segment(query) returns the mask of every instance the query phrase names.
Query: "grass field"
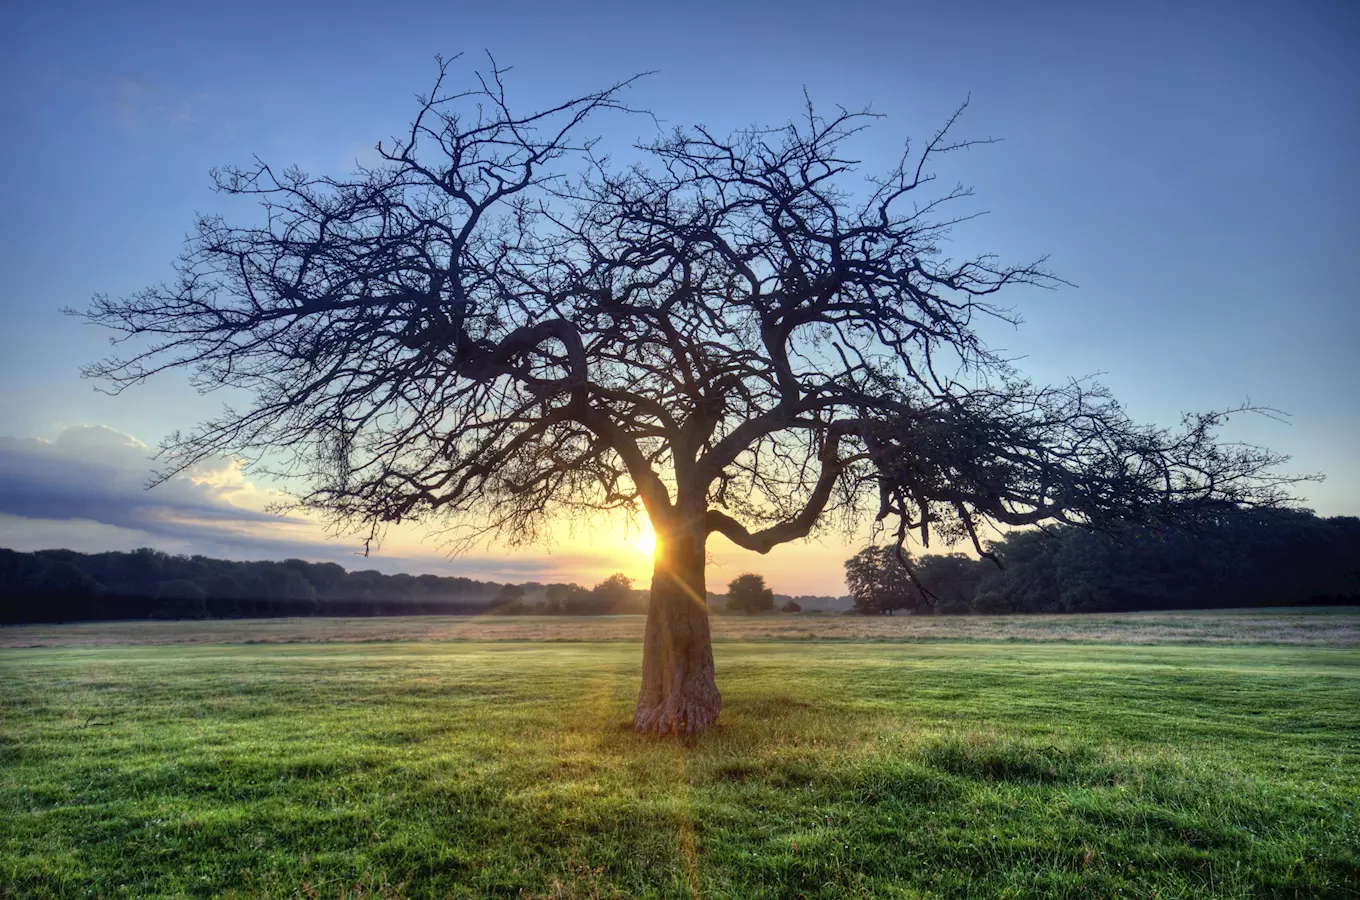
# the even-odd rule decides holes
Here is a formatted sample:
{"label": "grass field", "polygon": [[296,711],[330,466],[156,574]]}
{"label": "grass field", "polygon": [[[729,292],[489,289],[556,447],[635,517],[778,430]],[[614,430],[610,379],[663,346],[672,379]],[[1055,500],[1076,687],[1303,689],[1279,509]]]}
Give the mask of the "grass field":
{"label": "grass field", "polygon": [[[1288,645],[1212,643],[1146,644],[885,640],[723,640],[714,647],[725,701],[720,728],[687,746],[637,737],[628,728],[641,648],[631,641],[542,643],[526,640],[417,642],[65,647],[0,650],[0,896],[519,897],[699,896],[708,897],[1360,897],[1360,651],[1328,634]],[[1216,615],[1199,617],[1205,636],[1239,627]],[[22,643],[24,629],[3,629],[5,641]],[[1354,628],[1354,609],[1330,622]]]}
{"label": "grass field", "polygon": [[[970,641],[1176,644],[1180,643],[1298,645],[1360,648],[1360,607],[1323,607],[1237,610],[1065,615],[955,616],[721,615],[711,618],[714,641],[816,641],[905,642]],[[100,622],[0,627],[0,648],[142,645],[194,643],[262,643],[404,641],[542,641],[564,642],[641,641],[645,619],[637,615],[597,617],[487,616],[474,617],[424,616],[377,618],[290,618],[241,620]]]}

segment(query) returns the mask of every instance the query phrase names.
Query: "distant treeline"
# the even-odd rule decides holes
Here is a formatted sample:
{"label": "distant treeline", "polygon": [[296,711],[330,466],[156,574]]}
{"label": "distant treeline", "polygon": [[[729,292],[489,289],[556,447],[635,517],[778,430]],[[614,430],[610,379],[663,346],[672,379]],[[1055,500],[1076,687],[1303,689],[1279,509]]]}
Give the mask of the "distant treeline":
{"label": "distant treeline", "polygon": [[863,612],[892,612],[885,605],[912,612],[952,614],[1065,613],[1360,603],[1360,517],[1324,518],[1299,510],[1234,510],[1226,512],[1197,532],[1161,533],[1132,529],[1107,534],[1074,527],[1013,533],[990,545],[1003,567],[957,554],[919,557],[912,564],[919,582],[933,598],[908,584],[895,591],[877,587],[895,580],[881,572],[858,579],[866,587],[856,594],[856,608]]}
{"label": "distant treeline", "polygon": [[[174,556],[152,549],[86,554],[68,550],[48,550],[26,553],[0,548],[0,624],[129,619],[260,618],[294,616],[366,616],[503,614],[508,615],[597,615],[646,613],[648,591],[634,589],[627,576],[615,573],[590,589],[574,583],[501,583],[432,575],[386,575],[374,570],[348,571],[336,563],[318,563],[301,560],[239,562],[200,556]],[[726,598],[709,593],[710,603],[723,610]],[[836,602],[836,598],[808,598],[806,602]]]}
{"label": "distant treeline", "polygon": [[371,570],[349,572],[339,565],[298,560],[241,562],[198,556],[174,556],[153,549],[87,554],[62,549],[27,553],[0,549],[0,621],[7,623],[140,618],[218,618],[328,615],[362,616],[480,612],[492,604],[503,586],[462,577],[387,575]]}
{"label": "distant treeline", "polygon": [[299,560],[240,562],[197,556],[174,556],[153,549],[87,554],[62,549],[23,553],[0,548],[0,623],[157,618],[171,619],[306,616],[379,616],[483,613],[588,615],[645,612],[646,592],[634,591],[625,575],[614,575],[590,589],[574,584],[507,584],[433,575],[384,574],[374,570],[347,571],[339,564]]}
{"label": "distant treeline", "polygon": [[[1071,527],[1011,534],[990,546],[1004,567],[958,554],[923,556],[912,561],[924,594],[893,566],[894,554],[871,548],[856,556],[860,566],[850,584],[855,609],[864,613],[912,612],[922,614],[1068,613],[1346,603],[1360,603],[1360,518],[1320,518],[1303,510],[1231,511],[1197,533],[1154,533],[1133,529],[1109,535]],[[481,613],[590,615],[646,612],[647,594],[618,574],[589,589],[576,584],[505,584],[434,575],[386,575],[373,570],[347,571],[338,564],[298,560],[239,562],[199,556],[175,556],[151,549],[90,554],[58,549],[25,553],[0,548],[0,623],[152,618],[218,618],[300,616],[368,616]],[[848,605],[835,598],[774,596],[775,606],[833,610]],[[709,593],[710,606],[722,611],[726,598]]]}

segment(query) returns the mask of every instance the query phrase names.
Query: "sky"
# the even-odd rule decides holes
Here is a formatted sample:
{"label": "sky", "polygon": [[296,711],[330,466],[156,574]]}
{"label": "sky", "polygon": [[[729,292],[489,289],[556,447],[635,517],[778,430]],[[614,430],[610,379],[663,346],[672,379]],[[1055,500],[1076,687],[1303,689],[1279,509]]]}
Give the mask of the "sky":
{"label": "sky", "polygon": [[[1304,504],[1324,515],[1360,515],[1360,173],[1354,163],[1360,125],[1360,6],[1351,1],[1070,3],[457,3],[442,3],[4,4],[0,175],[0,547],[95,550],[143,547],[229,557],[331,559],[351,568],[462,574],[501,581],[599,580],[614,570],[647,577],[646,536],[622,519],[559,530],[552,547],[510,549],[492,546],[450,559],[434,534],[405,527],[365,560],[354,537],[334,536],[306,518],[270,514],[279,489],[222,458],[152,491],[143,489],[157,442],[215,413],[219,399],[196,395],[182,375],[162,376],[115,398],[96,392],[77,370],[107,352],[106,335],[59,313],[100,293],[121,296],[166,278],[197,213],[219,212],[244,223],[254,212],[211,191],[210,168],[260,159],[341,175],[408,122],[442,55],[466,54],[465,75],[489,53],[507,67],[513,100],[526,110],[646,72],[626,99],[656,115],[599,121],[603,145],[622,147],[677,125],[702,123],[719,131],[785,121],[801,112],[804,89],[819,106],[869,107],[884,116],[861,146],[866,171],[889,164],[908,136],[924,140],[967,97],[962,134],[1003,140],[950,158],[939,180],[973,185],[982,217],[957,230],[950,253],[994,252],[1014,262],[1048,255],[1050,268],[1073,286],[1009,296],[1022,326],[987,325],[983,334],[1039,382],[1098,374],[1137,419],[1171,425],[1184,413],[1251,402],[1290,414],[1234,421],[1224,435],[1290,454],[1289,471],[1327,476],[1299,490]],[[750,569],[783,593],[843,593],[842,562],[866,536],[829,533],[760,557],[713,540],[710,589]]]}

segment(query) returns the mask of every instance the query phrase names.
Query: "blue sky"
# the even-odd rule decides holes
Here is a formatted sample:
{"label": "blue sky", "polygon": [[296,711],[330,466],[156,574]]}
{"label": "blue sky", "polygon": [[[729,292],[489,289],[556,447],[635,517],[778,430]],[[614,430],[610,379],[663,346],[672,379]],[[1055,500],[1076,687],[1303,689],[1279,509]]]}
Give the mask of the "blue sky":
{"label": "blue sky", "polygon": [[[71,504],[90,468],[72,469],[59,498],[17,491],[30,469],[81,453],[138,464],[129,451],[201,419],[216,408],[172,375],[115,398],[95,393],[76,370],[105,351],[103,336],[58,313],[98,292],[124,294],[166,277],[196,211],[251,215],[209,191],[208,169],[260,157],[321,172],[342,173],[410,119],[413,95],[429,86],[435,54],[491,54],[514,68],[509,87],[525,108],[654,69],[628,96],[668,125],[701,122],[720,130],[798,115],[804,87],[816,103],[871,107],[886,116],[862,147],[867,170],[895,156],[905,136],[925,137],[969,94],[964,134],[1005,140],[955,157],[939,174],[976,187],[975,207],[991,213],[956,233],[958,254],[992,250],[1014,261],[1050,254],[1052,269],[1076,287],[1013,295],[1024,326],[987,328],[988,337],[1043,382],[1099,373],[1138,418],[1171,424],[1183,412],[1251,401],[1291,412],[1288,425],[1264,418],[1236,423],[1228,434],[1291,454],[1295,471],[1325,473],[1326,483],[1304,486],[1305,502],[1322,514],[1360,514],[1360,252],[1360,179],[1353,158],[1360,136],[1360,7],[1350,1],[1285,3],[1046,3],[459,4],[7,4],[3,15],[3,239],[0,243],[0,438],[0,545],[151,545],[239,556],[316,555],[355,565],[352,541],[327,544],[244,514],[204,531],[154,527],[155,517],[118,518],[107,503]],[[450,562],[412,535],[379,562],[388,569],[456,571],[498,578],[570,575],[585,580],[640,559],[586,553],[568,540],[550,556],[498,551]],[[763,561],[718,547],[712,581],[724,581],[749,563],[782,591],[839,592],[847,542],[831,534],[810,548],[788,548]],[[625,117],[599,123],[606,145],[655,134],[651,119]],[[261,497],[269,489],[236,474]]]}

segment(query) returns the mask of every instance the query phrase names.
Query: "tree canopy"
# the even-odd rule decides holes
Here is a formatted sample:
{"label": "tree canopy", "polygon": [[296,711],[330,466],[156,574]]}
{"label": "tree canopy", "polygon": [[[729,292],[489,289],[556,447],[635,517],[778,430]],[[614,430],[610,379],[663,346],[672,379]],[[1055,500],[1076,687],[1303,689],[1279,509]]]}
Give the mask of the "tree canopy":
{"label": "tree canopy", "polygon": [[922,604],[922,597],[908,567],[907,555],[898,547],[872,546],[863,549],[845,563],[846,582],[856,610],[863,613],[892,615],[895,610],[914,609]]}
{"label": "tree canopy", "polygon": [[727,594],[729,610],[753,613],[774,609],[774,593],[766,585],[764,577],[758,574],[745,573],[730,581]]}
{"label": "tree canopy", "polygon": [[973,559],[958,553],[926,555],[910,560],[910,572],[893,547],[868,547],[846,562],[847,581],[857,612],[880,613],[890,608],[908,608],[919,613],[952,614],[1081,613],[1360,603],[1360,519],[1349,517],[1320,518],[1306,511],[1289,509],[1227,510],[1190,528],[1150,529],[1131,523],[1100,531],[1070,526],[1015,531],[987,544],[991,559]]}
{"label": "tree canopy", "polygon": [[308,508],[372,527],[441,512],[510,540],[533,539],[549,514],[644,504],[664,520],[684,497],[705,506],[707,528],[757,551],[806,534],[829,505],[853,506],[870,496],[902,527],[969,537],[981,519],[1014,525],[1130,516],[1200,500],[1278,502],[1282,480],[1268,475],[1274,454],[1210,440],[1223,414],[1191,415],[1180,432],[1135,425],[1099,386],[1034,387],[984,346],[972,324],[977,316],[1010,317],[990,299],[1007,285],[1057,283],[1039,264],[1005,265],[986,255],[961,261],[943,257],[949,202],[968,194],[962,186],[921,199],[934,158],[981,142],[952,138],[958,113],[920,150],[856,191],[848,145],[875,117],[845,110],[722,138],[701,127],[677,130],[645,147],[650,162],[616,172],[579,131],[590,114],[621,109],[625,82],[529,115],[512,114],[498,68],[468,91],[448,92],[444,64],[407,135],[378,146],[383,163],[342,179],[257,164],[214,171],[219,191],[258,197],[267,216],[257,225],[234,226],[218,216],[201,217],[173,281],[123,299],[95,298],[89,320],[147,341],[135,353],[91,365],[87,372],[117,390],[166,369],[187,368],[200,388],[239,387],[256,399],[168,442],[167,472],[222,451],[251,457],[288,450]]}

